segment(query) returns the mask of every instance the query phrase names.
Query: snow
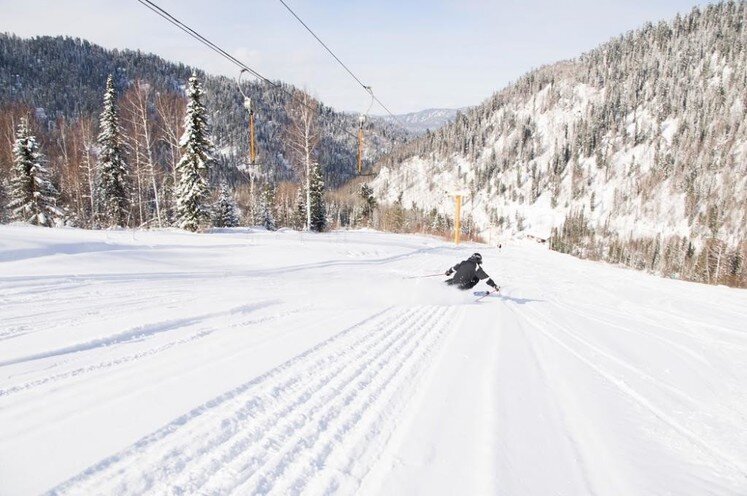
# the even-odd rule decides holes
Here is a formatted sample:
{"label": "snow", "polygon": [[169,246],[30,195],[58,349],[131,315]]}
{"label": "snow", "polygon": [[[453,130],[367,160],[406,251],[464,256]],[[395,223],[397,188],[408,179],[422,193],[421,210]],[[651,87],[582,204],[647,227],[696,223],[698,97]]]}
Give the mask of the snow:
{"label": "snow", "polygon": [[[227,228],[207,234],[161,231],[46,229],[15,225],[0,228],[0,494],[397,494],[747,495],[747,361],[747,291],[675,281],[550,252],[536,243],[515,241],[499,249],[467,244],[457,247],[434,238],[361,231],[314,234]],[[484,255],[486,271],[502,286],[502,296],[475,303],[473,295],[442,286],[440,277],[412,279],[406,277],[439,273],[477,249]]]}
{"label": "snow", "polygon": [[674,118],[668,118],[661,123],[661,134],[666,141],[667,145],[670,146],[672,145],[673,138],[678,129],[679,125],[679,120]]}

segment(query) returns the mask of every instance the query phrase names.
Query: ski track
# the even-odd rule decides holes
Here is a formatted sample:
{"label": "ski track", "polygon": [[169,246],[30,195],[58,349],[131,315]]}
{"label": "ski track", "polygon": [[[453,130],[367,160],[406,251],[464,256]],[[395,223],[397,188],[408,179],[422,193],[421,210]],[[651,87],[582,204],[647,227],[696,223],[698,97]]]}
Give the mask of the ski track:
{"label": "ski track", "polygon": [[575,457],[575,463],[572,465],[578,470],[579,478],[583,481],[586,492],[591,495],[595,494],[589,474],[586,461],[583,452],[575,438],[572,427],[565,415],[560,399],[552,387],[552,382],[545,366],[540,358],[536,345],[522,323],[522,319],[525,319],[524,314],[517,311],[512,305],[508,305],[512,313],[515,317],[522,336],[530,351],[534,363],[534,367],[544,379],[542,383],[545,389],[546,395],[556,415],[566,428],[562,434]]}
{"label": "ski track", "polygon": [[[726,351],[733,352],[733,347],[720,345],[716,346],[712,340],[673,329],[637,315],[627,316],[620,314],[621,322],[628,321],[628,325],[623,325],[619,322],[614,322],[579,309],[554,301],[553,304],[571,314],[592,322],[596,322],[604,326],[651,340],[658,341],[665,344],[668,350],[678,355],[686,362],[694,360],[701,364],[706,377],[714,375],[719,376],[724,380],[735,382],[740,380],[734,372],[723,366],[719,367],[714,359],[703,354],[702,349],[714,349],[720,352]],[[672,339],[656,332],[640,330],[636,328],[641,324],[652,328],[661,329],[676,335],[686,336],[694,343],[699,343],[703,345],[699,351],[690,344]]]}
{"label": "ski track", "polygon": [[[624,302],[617,314],[625,315],[626,314],[635,313],[637,317],[650,323],[665,321],[670,323],[673,319],[683,323],[682,331],[678,331],[684,335],[698,338],[705,342],[715,343],[729,347],[738,347],[743,350],[747,351],[747,333],[724,327],[720,325],[706,322],[696,319],[691,315],[685,317],[663,309],[659,306],[653,305],[635,308],[631,302]],[[708,333],[702,332],[706,328],[712,329],[722,336],[719,337],[713,336],[714,332]],[[672,331],[676,332],[674,328],[669,328],[660,324],[658,325]],[[736,339],[728,340],[722,339],[725,335]],[[651,318],[656,315],[663,317],[659,319]],[[710,336],[710,339],[706,340],[706,336]]]}
{"label": "ski track", "polygon": [[279,300],[267,300],[235,307],[231,309],[183,318],[166,320],[161,322],[135,327],[103,338],[99,338],[65,347],[31,355],[0,361],[0,367],[47,358],[56,357],[93,350],[97,348],[113,346],[146,339],[161,333],[177,330],[182,330],[187,327],[232,314],[244,314],[279,303]]}
{"label": "ski track", "polygon": [[697,401],[681,389],[677,387],[664,382],[626,361],[583,338],[568,327],[559,323],[558,319],[554,319],[550,325],[547,318],[532,310],[526,311],[537,316],[554,330],[559,331],[572,339],[583,347],[591,350],[592,354],[606,359],[624,369],[636,375],[642,379],[662,389],[664,389],[674,396],[693,405],[697,405]]}
{"label": "ski track", "polygon": [[[119,300],[111,299],[103,301],[96,295],[83,295],[76,298],[87,302],[96,297],[98,306],[93,308],[89,305],[80,304],[80,316],[73,318],[69,317],[70,312],[78,309],[70,306],[44,312],[37,312],[35,317],[44,319],[44,324],[31,329],[26,325],[22,325],[24,332],[16,332],[6,336],[0,332],[0,341],[12,339],[39,333],[60,331],[64,332],[68,329],[93,322],[99,327],[103,321],[115,323],[134,312],[147,312],[159,309],[173,302],[175,298],[170,299],[149,297],[134,301],[121,299]],[[15,320],[28,320],[28,315],[22,315],[15,317],[8,317],[7,322]],[[51,316],[61,316],[57,320],[53,320]],[[183,300],[190,300],[186,296]]]}
{"label": "ski track", "polygon": [[[108,369],[123,365],[148,357],[153,356],[172,348],[191,343],[209,336],[219,330],[225,330],[235,328],[245,328],[275,321],[288,319],[296,316],[300,313],[309,309],[306,305],[286,312],[228,324],[218,327],[212,326],[200,329],[185,338],[170,341],[161,345],[111,359],[31,381],[4,389],[0,389],[0,397],[9,395],[47,385],[71,378],[79,379],[83,375]],[[282,339],[288,334],[294,332],[294,328],[287,328],[286,330],[274,333],[268,337],[251,343],[252,347],[268,342]],[[100,383],[105,386],[108,382],[106,378],[101,378]],[[268,308],[272,305],[266,305],[262,308]],[[126,341],[118,344],[126,344],[130,341]],[[227,315],[236,313],[229,311]]]}
{"label": "ski track", "polygon": [[340,487],[357,487],[361,479],[350,474],[352,463],[360,471],[362,459],[371,465],[380,446],[373,441],[381,431],[393,428],[397,415],[418,383],[414,378],[423,373],[434,350],[442,340],[454,309],[450,307],[417,307],[408,309],[389,309],[348,328],[261,376],[210,401],[52,490],[48,494],[83,494],[103,491],[112,494],[294,494],[305,493],[326,494]]}
{"label": "ski track", "polygon": [[556,322],[543,324],[540,320],[545,320],[530,317],[530,312],[537,316],[537,311],[528,311],[521,314],[526,321],[546,338],[577,359],[639,405],[645,409],[652,415],[686,439],[694,446],[715,461],[716,466],[727,466],[738,473],[740,477],[747,478],[747,468],[742,461],[734,458],[730,455],[725,453],[703,438],[682,424],[639,392],[632,388],[625,380],[605,369],[584,355],[577,349],[562,340],[549,329],[561,329],[562,333],[569,335]]}
{"label": "ski track", "polygon": [[[593,314],[556,301],[551,302],[559,308],[587,320],[593,321],[618,330],[627,333],[653,340],[659,341],[670,347],[675,349],[684,358],[694,359],[716,370],[712,363],[702,354],[695,350],[678,342],[656,333],[641,331],[632,326],[621,325],[620,323],[608,320]],[[634,324],[640,323],[630,318],[631,322]]]}
{"label": "ski track", "polygon": [[[675,328],[663,325],[660,320],[653,319],[642,314],[641,309],[633,306],[629,303],[622,302],[621,308],[605,307],[604,311],[610,315],[614,315],[627,320],[636,320],[651,326],[659,328],[671,333],[687,337],[712,347],[732,349],[737,348],[743,351],[747,351],[747,344],[723,340],[704,332],[695,330],[689,325],[682,328]],[[578,308],[586,308],[593,311],[600,311],[598,306],[589,305],[585,302],[575,301],[570,304],[561,303],[554,297],[549,299],[554,304],[574,312]],[[747,334],[720,326],[708,324],[703,326],[721,330],[741,340],[747,339]],[[693,323],[692,319],[674,316],[679,320],[689,324]],[[661,312],[668,317],[664,321],[669,321],[673,315],[668,312]],[[698,326],[703,324],[695,322]]]}
{"label": "ski track", "polygon": [[[584,348],[590,350],[593,356],[605,358],[610,362],[634,374],[644,381],[657,388],[661,393],[663,389],[682,403],[686,403],[689,410],[694,411],[702,408],[701,402],[689,394],[680,387],[665,382],[627,361],[620,358],[612,353],[584,338],[570,327],[559,323],[557,318],[552,319],[552,324],[547,316],[541,314],[535,310],[528,311],[539,317],[547,325],[567,336],[582,346],[574,346],[575,350],[579,351]],[[747,423],[747,417],[738,409],[736,405],[732,405],[733,401],[721,405],[719,415],[731,419],[734,425]],[[712,371],[717,371],[709,361],[704,362]],[[620,327],[624,330],[629,328]]]}

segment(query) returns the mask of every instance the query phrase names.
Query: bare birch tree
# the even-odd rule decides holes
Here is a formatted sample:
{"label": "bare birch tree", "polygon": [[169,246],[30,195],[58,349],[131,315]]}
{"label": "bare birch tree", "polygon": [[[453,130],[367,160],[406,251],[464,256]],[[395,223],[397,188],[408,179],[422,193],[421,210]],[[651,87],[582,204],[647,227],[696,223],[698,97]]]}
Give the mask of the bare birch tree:
{"label": "bare birch tree", "polygon": [[290,121],[286,134],[286,141],[290,154],[292,163],[305,185],[306,203],[305,201],[306,215],[305,230],[310,229],[312,217],[311,206],[311,180],[314,157],[319,140],[319,133],[317,123],[317,102],[310,97],[306,92],[296,91],[292,99],[288,104],[287,111]]}
{"label": "bare birch tree", "polygon": [[[138,192],[138,208],[141,224],[150,222],[149,215],[143,210],[143,206],[151,203],[145,190],[150,187],[158,226],[162,227],[162,221],[159,190],[157,176],[157,168],[153,158],[154,136],[153,122],[149,115],[151,107],[152,95],[151,87],[148,83],[138,80],[125,94],[123,109],[125,113],[125,119],[129,132],[126,139],[133,158]],[[146,182],[150,183],[147,187]]]}

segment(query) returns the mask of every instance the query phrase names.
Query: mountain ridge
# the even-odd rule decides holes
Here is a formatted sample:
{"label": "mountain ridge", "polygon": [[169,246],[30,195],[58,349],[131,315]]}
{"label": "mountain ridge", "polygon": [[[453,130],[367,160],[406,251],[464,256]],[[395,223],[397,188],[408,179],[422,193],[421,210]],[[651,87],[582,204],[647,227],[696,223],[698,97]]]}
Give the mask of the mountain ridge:
{"label": "mountain ridge", "polygon": [[402,145],[379,161],[380,173],[374,184],[376,193],[386,201],[399,201],[446,213],[452,212],[452,201],[445,191],[459,186],[469,190],[463,212],[484,230],[549,238],[556,249],[583,256],[618,262],[697,280],[721,280],[724,258],[728,258],[732,274],[743,274],[747,235],[747,81],[745,1],[721,3],[619,36],[580,57],[537,68],[435,132]]}
{"label": "mountain ridge", "polygon": [[434,131],[453,121],[456,117],[458,113],[466,111],[469,107],[463,107],[458,109],[444,108],[429,108],[418,111],[395,115],[394,117],[390,116],[375,116],[376,120],[380,119],[386,122],[394,123],[401,126],[416,135],[424,134],[429,131]]}

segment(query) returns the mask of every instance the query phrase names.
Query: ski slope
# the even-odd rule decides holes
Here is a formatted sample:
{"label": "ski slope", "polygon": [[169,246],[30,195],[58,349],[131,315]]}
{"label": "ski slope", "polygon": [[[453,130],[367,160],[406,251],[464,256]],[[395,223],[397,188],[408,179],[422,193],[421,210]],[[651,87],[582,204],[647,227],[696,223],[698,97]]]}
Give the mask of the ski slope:
{"label": "ski slope", "polygon": [[[55,494],[160,494],[613,495],[746,495],[747,484],[747,291],[674,281],[553,253],[538,245],[516,241],[499,249],[466,244],[457,248],[432,238],[360,231],[322,234],[238,230],[210,233],[59,230],[0,225],[0,495]],[[478,249],[484,255],[486,271],[502,286],[502,295],[474,303],[472,295],[443,286],[441,277],[416,279],[407,277],[441,272]]]}

